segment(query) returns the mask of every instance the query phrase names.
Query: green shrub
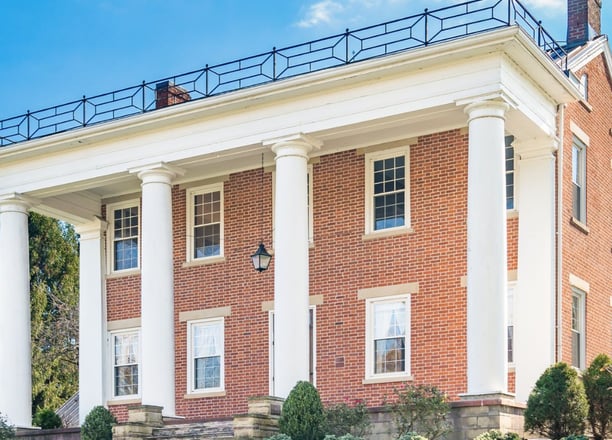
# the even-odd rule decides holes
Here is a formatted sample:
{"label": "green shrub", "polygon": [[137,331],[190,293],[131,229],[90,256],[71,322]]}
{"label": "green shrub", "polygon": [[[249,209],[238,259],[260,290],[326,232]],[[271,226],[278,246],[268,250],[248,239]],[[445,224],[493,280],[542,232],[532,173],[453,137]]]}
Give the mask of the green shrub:
{"label": "green shrub", "polygon": [[520,436],[517,433],[509,432],[505,434],[501,433],[501,431],[497,430],[491,430],[481,434],[474,438],[474,440],[520,440]]}
{"label": "green shrub", "polygon": [[327,434],[329,435],[325,435],[324,440],[364,440],[363,437],[355,436],[351,434],[346,434],[339,436],[331,434]]}
{"label": "green shrub", "polygon": [[435,440],[451,431],[451,427],[447,418],[450,408],[445,395],[434,386],[426,385],[416,385],[406,384],[403,389],[394,389],[396,402],[389,405],[397,431],[398,437],[410,433],[419,434],[431,440]]}
{"label": "green shrub", "polygon": [[43,429],[54,429],[62,427],[62,420],[53,410],[49,409],[40,409],[35,415],[33,419],[33,425],[39,427]]}
{"label": "green shrub", "polygon": [[280,433],[289,435],[294,440],[323,440],[324,416],[323,407],[318,392],[314,386],[306,381],[300,381],[295,386],[290,393],[284,403],[279,421],[279,425]]}
{"label": "green shrub", "polygon": [[280,433],[279,433],[267,438],[267,440],[293,440],[288,435]]}
{"label": "green shrub", "polygon": [[112,440],[112,426],[116,423],[116,419],[109,410],[101,406],[96,406],[90,411],[81,427],[81,440]]}
{"label": "green shrub", "polygon": [[6,440],[15,438],[15,431],[13,426],[9,424],[9,423],[5,416],[3,416],[0,412],[0,440]]}
{"label": "green shrub", "polygon": [[587,370],[583,373],[583,381],[588,403],[588,421],[591,427],[594,440],[602,440],[611,436],[612,434],[612,360],[607,354],[599,354],[592,362]]}
{"label": "green shrub", "polygon": [[427,438],[414,432],[408,432],[403,434],[397,439],[400,440],[428,440]]}
{"label": "green shrub", "polygon": [[545,436],[553,440],[558,440],[564,437],[583,434],[585,426],[584,422],[587,415],[588,407],[583,385],[578,378],[576,371],[563,362],[550,366],[539,378],[529,397],[524,415],[525,421],[525,430],[534,432]]}
{"label": "green shrub", "polygon": [[340,438],[347,434],[361,438],[369,434],[371,424],[368,410],[365,402],[358,402],[355,406],[351,407],[344,403],[336,404],[329,406],[324,409],[325,420],[324,429],[325,434],[332,435]]}
{"label": "green shrub", "polygon": [[566,437],[565,437],[561,440],[589,440],[589,437],[588,437],[584,435],[571,435]]}

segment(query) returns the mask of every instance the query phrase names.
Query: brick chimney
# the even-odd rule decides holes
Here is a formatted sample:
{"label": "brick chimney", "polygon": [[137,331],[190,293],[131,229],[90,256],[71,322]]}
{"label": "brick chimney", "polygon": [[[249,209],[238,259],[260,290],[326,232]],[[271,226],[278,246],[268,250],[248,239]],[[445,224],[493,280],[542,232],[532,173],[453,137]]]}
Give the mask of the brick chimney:
{"label": "brick chimney", "polygon": [[177,104],[191,100],[191,96],[189,94],[184,88],[177,86],[171,81],[164,81],[156,84],[155,95],[155,108],[157,109]]}
{"label": "brick chimney", "polygon": [[567,47],[572,48],[583,44],[601,34],[601,14],[602,0],[567,0],[568,9],[567,12],[568,19],[567,38]]}

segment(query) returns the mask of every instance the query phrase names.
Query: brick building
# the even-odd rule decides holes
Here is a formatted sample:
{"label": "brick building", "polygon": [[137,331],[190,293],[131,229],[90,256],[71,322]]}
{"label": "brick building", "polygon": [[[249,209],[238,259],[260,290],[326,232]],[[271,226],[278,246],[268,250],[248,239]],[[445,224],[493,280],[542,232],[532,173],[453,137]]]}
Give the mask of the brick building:
{"label": "brick building", "polygon": [[[58,122],[59,116],[38,115],[38,130],[24,132],[19,117],[0,121],[0,311],[0,410],[19,426],[30,426],[29,335],[27,211],[34,210],[75,224],[81,238],[80,419],[95,405],[107,405],[123,421],[131,404],[161,405],[166,416],[219,418],[245,412],[249,396],[286,396],[297,380],[313,380],[325,403],[361,399],[376,407],[401,383],[434,384],[446,392],[458,408],[496,402],[520,410],[539,374],[559,359],[583,369],[599,352],[612,353],[612,106],[611,58],[607,37],[600,35],[598,0],[570,0],[567,52],[530,23],[521,5],[508,0],[501,5],[506,23],[483,24],[477,14],[500,12],[485,0],[438,11],[439,37],[421,45],[413,35],[426,14],[410,17],[379,32],[345,34],[346,60],[332,67],[337,47],[330,44],[319,68],[305,59],[313,53],[272,53],[286,77],[274,73],[258,84],[238,82],[235,71],[202,71],[211,76],[203,93],[197,80],[180,76],[141,90],[152,102],[135,114],[104,121],[102,111],[87,120]],[[254,272],[250,258],[261,241],[273,255],[269,270]],[[474,27],[453,25],[450,17],[458,12]]]}

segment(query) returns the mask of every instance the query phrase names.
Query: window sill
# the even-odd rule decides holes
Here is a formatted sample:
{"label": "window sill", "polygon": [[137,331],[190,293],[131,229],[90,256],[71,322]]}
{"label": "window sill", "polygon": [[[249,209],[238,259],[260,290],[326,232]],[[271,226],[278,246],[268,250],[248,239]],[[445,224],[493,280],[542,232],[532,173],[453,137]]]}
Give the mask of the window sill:
{"label": "window sill", "polygon": [[587,235],[591,232],[588,226],[579,220],[574,217],[570,217],[570,224],[571,224],[582,232]]}
{"label": "window sill", "polygon": [[226,396],[226,392],[224,391],[212,391],[210,392],[196,392],[188,393],[184,395],[184,399],[196,399],[200,398],[221,397]]}
{"label": "window sill", "polygon": [[519,216],[518,210],[516,209],[510,209],[506,211],[506,217],[507,219],[511,219],[518,218]]}
{"label": "window sill", "polygon": [[115,271],[110,273],[106,275],[106,279],[112,279],[125,277],[129,276],[140,275],[141,273],[140,268],[136,268],[134,269],[129,269],[121,271]]}
{"label": "window sill", "polygon": [[384,230],[376,231],[369,232],[363,235],[362,236],[362,241],[374,240],[375,239],[401,235],[406,235],[414,233],[414,229],[407,227],[403,227],[401,228],[396,228]]}
{"label": "window sill", "polygon": [[403,375],[401,376],[395,376],[379,377],[369,378],[362,380],[362,384],[371,384],[386,383],[406,381],[410,381],[414,380],[414,377],[410,375]]}
{"label": "window sill", "polygon": [[184,268],[194,267],[199,266],[220,263],[225,263],[226,261],[225,256],[217,256],[204,258],[188,261],[183,263],[182,266]]}
{"label": "window sill", "polygon": [[142,402],[140,398],[133,398],[129,399],[127,398],[125,399],[116,399],[107,401],[107,406],[128,405],[141,404],[141,401]]}

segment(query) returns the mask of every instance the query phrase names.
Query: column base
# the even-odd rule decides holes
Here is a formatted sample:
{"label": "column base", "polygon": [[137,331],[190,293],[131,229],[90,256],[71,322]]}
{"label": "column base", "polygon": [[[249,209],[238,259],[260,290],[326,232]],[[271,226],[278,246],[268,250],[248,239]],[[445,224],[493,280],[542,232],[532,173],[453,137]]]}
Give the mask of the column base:
{"label": "column base", "polygon": [[524,431],[524,419],[523,415],[526,405],[515,401],[514,394],[501,393],[493,393],[469,395],[461,395],[459,401],[451,402],[451,416],[455,431],[448,437],[453,440],[468,440],[490,430],[498,430],[503,433],[514,432],[523,437]]}

